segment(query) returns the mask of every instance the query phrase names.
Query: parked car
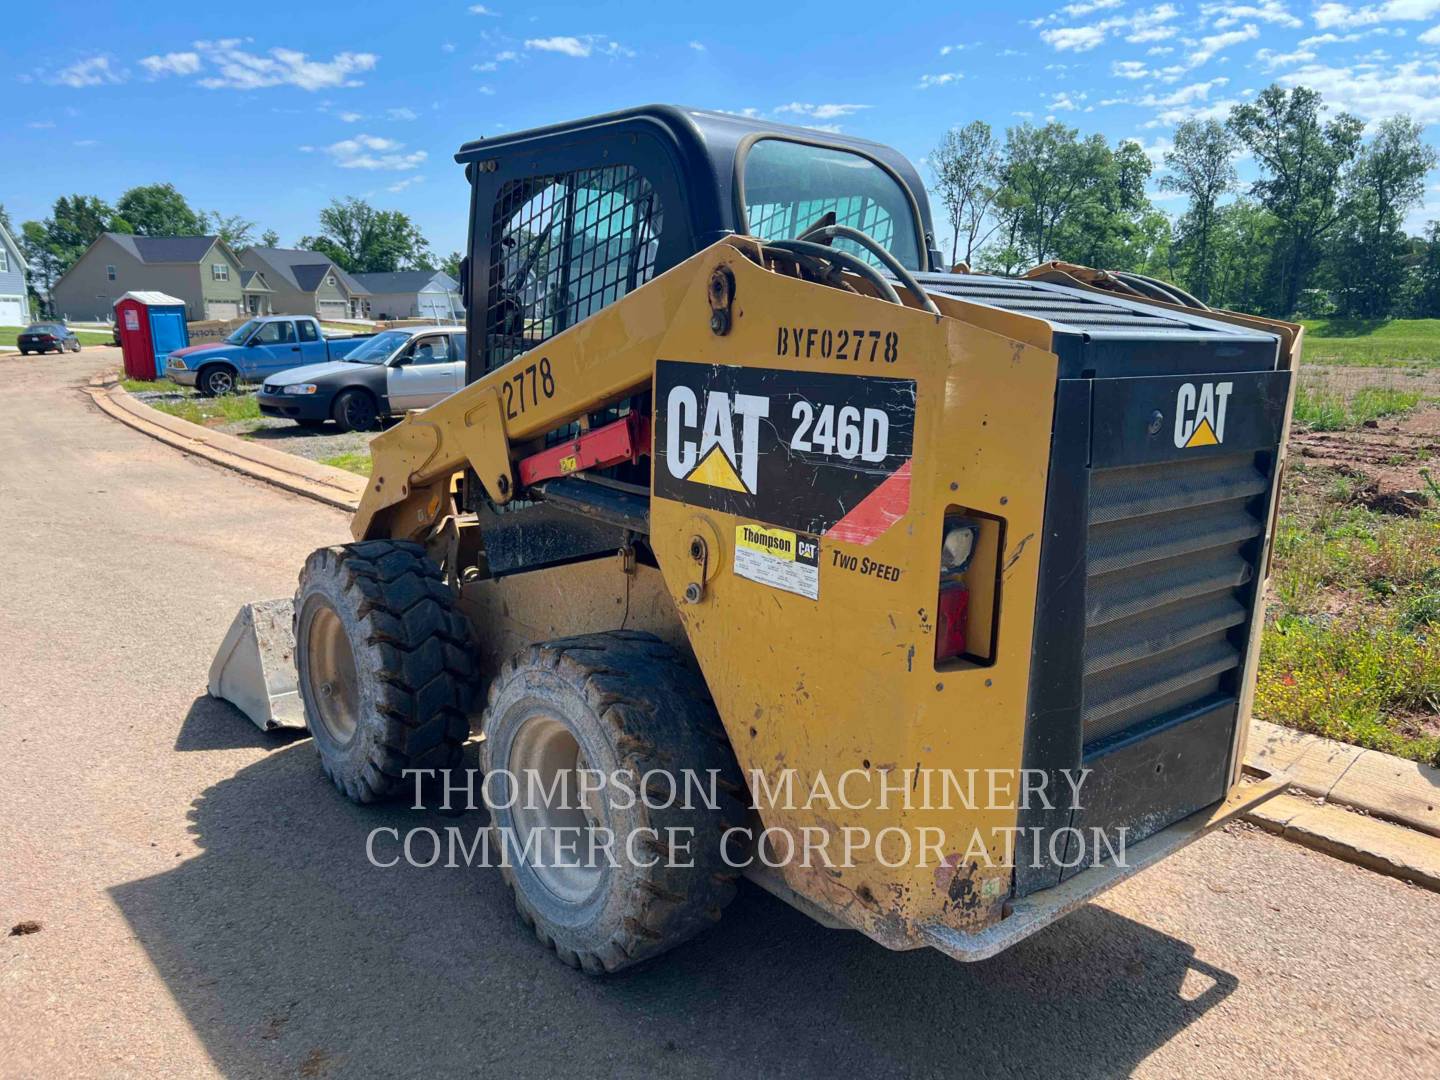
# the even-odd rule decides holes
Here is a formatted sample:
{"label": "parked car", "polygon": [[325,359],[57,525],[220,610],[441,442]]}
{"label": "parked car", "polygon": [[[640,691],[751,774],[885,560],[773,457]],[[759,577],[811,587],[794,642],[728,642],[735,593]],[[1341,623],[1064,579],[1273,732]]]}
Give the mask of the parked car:
{"label": "parked car", "polygon": [[17,336],[17,343],[21,354],[25,355],[31,352],[45,353],[53,350],[59,352],[67,351],[78,352],[82,348],[78,338],[63,322],[49,321],[32,324]]}
{"label": "parked car", "polygon": [[462,326],[417,327],[390,329],[374,335],[339,361],[300,367],[267,378],[256,398],[263,415],[292,419],[304,427],[317,428],[332,419],[343,431],[373,429],[385,417],[401,415],[407,410],[428,407],[465,385],[466,332]]}
{"label": "parked car", "polygon": [[317,319],[307,316],[268,316],[249,320],[220,342],[189,346],[170,352],[166,366],[165,375],[179,385],[194,386],[202,395],[211,396],[231,393],[243,382],[257,382],[299,364],[326,362],[341,359],[370,339],[372,335],[360,335],[326,340]]}

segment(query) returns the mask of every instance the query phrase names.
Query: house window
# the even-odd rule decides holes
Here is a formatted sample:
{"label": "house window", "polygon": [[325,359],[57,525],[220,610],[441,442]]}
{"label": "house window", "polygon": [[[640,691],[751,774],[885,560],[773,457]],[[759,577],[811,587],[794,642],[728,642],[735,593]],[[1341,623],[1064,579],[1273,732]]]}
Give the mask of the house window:
{"label": "house window", "polygon": [[8,250],[2,245],[0,245],[0,272],[9,272],[10,268]]}
{"label": "house window", "polygon": [[106,264],[106,276],[108,281],[115,281],[117,276],[116,266],[112,264]]}
{"label": "house window", "polygon": [[212,264],[212,279],[218,281],[229,281],[229,264],[221,263]]}
{"label": "house window", "polygon": [[335,287],[336,283],[336,277],[332,274],[327,276],[326,281],[327,286]]}

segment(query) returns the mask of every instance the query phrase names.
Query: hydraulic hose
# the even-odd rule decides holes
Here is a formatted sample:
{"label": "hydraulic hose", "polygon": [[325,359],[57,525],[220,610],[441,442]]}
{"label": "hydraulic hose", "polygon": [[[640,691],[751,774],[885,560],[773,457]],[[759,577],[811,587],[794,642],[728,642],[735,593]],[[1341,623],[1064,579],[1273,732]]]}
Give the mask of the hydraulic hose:
{"label": "hydraulic hose", "polygon": [[841,265],[845,268],[863,277],[878,289],[888,301],[903,306],[898,293],[886,278],[873,266],[861,259],[846,252],[833,249],[824,245],[804,240],[777,240],[768,242],[767,246],[790,252],[819,257]]}
{"label": "hydraulic hose", "polygon": [[941,314],[939,308],[913,277],[909,270],[905,267],[881,244],[863,231],[847,226],[835,224],[826,224],[813,227],[800,235],[799,240],[806,241],[818,236],[828,239],[843,238],[858,244],[875,254],[906,287],[925,310],[937,316]]}

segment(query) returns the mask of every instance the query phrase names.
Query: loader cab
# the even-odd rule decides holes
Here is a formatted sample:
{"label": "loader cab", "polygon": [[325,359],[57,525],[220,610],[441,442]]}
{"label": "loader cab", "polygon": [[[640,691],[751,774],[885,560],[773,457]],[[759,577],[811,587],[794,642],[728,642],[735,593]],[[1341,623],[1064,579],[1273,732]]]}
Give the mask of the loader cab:
{"label": "loader cab", "polygon": [[938,266],[926,193],[915,168],[896,150],[866,140],[759,121],[741,116],[664,106],[647,106],[465,144],[456,156],[471,182],[470,247],[461,275],[470,331],[466,381],[475,380],[594,313],[725,236],[738,233],[772,240],[792,237],[827,213],[877,238],[909,269],[925,272]]}

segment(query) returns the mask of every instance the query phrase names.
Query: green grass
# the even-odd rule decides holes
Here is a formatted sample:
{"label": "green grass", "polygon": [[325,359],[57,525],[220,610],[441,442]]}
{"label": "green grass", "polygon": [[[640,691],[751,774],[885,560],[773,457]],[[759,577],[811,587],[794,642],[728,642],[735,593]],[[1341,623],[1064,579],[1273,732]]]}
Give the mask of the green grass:
{"label": "green grass", "polygon": [[372,471],[372,459],[369,451],[363,452],[347,452],[323,459],[320,463],[366,476],[370,476]]}
{"label": "green grass", "polygon": [[[113,340],[109,331],[100,331],[75,330],[76,335],[82,345],[90,345],[111,344]],[[6,346],[13,347],[17,345],[18,336],[26,328],[20,327],[0,327],[0,346]]]}
{"label": "green grass", "polygon": [[183,392],[183,388],[168,379],[161,379],[152,381],[126,378],[121,380],[121,387],[129,393],[147,392],[178,393]]}
{"label": "green grass", "polygon": [[1306,328],[1303,356],[1306,363],[1368,366],[1405,366],[1415,364],[1440,364],[1440,319],[1353,320],[1315,319],[1302,321]]}
{"label": "green grass", "polygon": [[154,402],[152,407],[184,420],[204,426],[237,422],[248,420],[259,420],[261,416],[256,398],[249,394],[237,394],[213,398],[195,397],[178,402]]}
{"label": "green grass", "polygon": [[1294,409],[1294,422],[1316,431],[1337,431],[1359,428],[1369,421],[1405,413],[1415,408],[1423,398],[1420,393],[1383,387],[1363,387],[1350,394],[1342,393],[1323,385],[1317,386],[1301,385],[1297,391]]}

